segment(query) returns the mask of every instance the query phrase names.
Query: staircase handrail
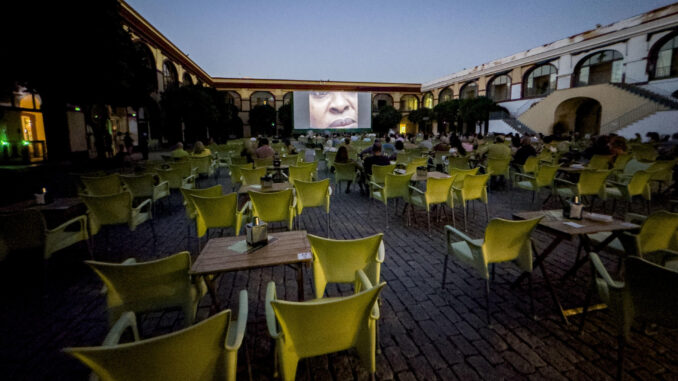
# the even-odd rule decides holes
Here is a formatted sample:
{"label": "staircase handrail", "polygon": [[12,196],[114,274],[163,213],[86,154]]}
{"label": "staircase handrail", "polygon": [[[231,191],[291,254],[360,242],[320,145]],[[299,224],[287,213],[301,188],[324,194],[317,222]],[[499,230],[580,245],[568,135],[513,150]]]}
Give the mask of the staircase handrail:
{"label": "staircase handrail", "polygon": [[619,130],[635,122],[659,111],[663,109],[660,104],[654,101],[649,101],[637,107],[606,123],[600,127],[600,134],[605,135]]}

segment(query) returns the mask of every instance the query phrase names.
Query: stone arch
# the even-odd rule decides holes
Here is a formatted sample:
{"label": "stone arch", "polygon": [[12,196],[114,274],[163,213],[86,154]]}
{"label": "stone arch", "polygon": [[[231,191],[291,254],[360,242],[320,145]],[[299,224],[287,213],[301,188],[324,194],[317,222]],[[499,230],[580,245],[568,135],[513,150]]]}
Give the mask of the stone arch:
{"label": "stone arch", "polygon": [[571,132],[578,132],[582,137],[586,134],[595,135],[599,134],[601,125],[602,104],[597,100],[589,97],[573,97],[562,102],[556,107],[554,117],[554,126],[561,125]]}

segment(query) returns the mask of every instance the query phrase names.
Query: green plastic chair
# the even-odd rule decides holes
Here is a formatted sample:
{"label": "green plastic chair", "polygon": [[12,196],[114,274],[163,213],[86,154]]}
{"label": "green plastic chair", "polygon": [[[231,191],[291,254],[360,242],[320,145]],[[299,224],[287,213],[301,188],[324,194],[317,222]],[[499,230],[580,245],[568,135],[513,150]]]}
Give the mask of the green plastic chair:
{"label": "green plastic chair", "polygon": [[273,156],[269,156],[271,157],[263,158],[254,158],[254,167],[257,168],[265,168],[273,165]]}
{"label": "green plastic chair", "polygon": [[235,236],[239,235],[241,229],[243,217],[248,207],[246,204],[240,211],[237,208],[238,197],[236,193],[231,193],[226,195],[213,197],[205,197],[198,195],[190,196],[197,212],[196,219],[196,234],[198,241],[198,251],[201,251],[201,239],[207,233],[208,229],[218,228],[221,229],[233,227]]}
{"label": "green plastic chair", "polygon": [[638,161],[648,162],[652,162],[656,160],[658,156],[658,153],[656,149],[652,144],[648,143],[644,143],[640,144],[631,144],[631,152]]}
{"label": "green plastic chair", "polygon": [[297,228],[299,228],[300,220],[304,208],[319,207],[323,207],[327,215],[327,235],[329,238],[330,232],[330,199],[332,192],[329,177],[323,180],[315,182],[311,182],[299,180],[295,181],[294,186],[296,193],[296,198]]}
{"label": "green plastic chair", "polygon": [[189,157],[189,161],[192,167],[196,168],[197,175],[209,177],[215,174],[216,163],[211,156],[203,156],[201,157]]}
{"label": "green plastic chair", "polygon": [[[183,197],[183,203],[187,220],[187,248],[189,245],[189,240],[192,222],[195,226],[197,215],[197,211],[194,203],[192,199],[193,196],[212,197],[217,197],[222,195],[222,185],[219,184],[209,188],[199,189],[181,189],[181,193]],[[196,233],[197,231],[197,225],[196,227]]]}
{"label": "green plastic chair", "polygon": [[373,165],[371,168],[372,173],[370,181],[375,183],[379,185],[383,185],[385,181],[386,174],[393,174],[396,167],[395,163],[390,165]]}
{"label": "green plastic chair", "polygon": [[616,157],[613,165],[612,170],[615,175],[621,174],[624,170],[626,166],[633,157],[633,155],[629,153],[623,153],[625,154],[621,154]]}
{"label": "green plastic chair", "polygon": [[673,182],[673,169],[676,164],[677,160],[673,159],[671,160],[663,160],[654,162],[647,170],[647,172],[651,173],[650,181],[654,183],[658,183],[659,187],[658,192],[662,192],[662,186],[669,187]]}
{"label": "green plastic chair", "polygon": [[454,177],[454,181],[453,186],[457,188],[462,188],[463,184],[464,178],[469,175],[477,175],[479,171],[480,167],[476,167],[472,169],[465,169],[451,168],[449,172],[450,176]]}
{"label": "green plastic chair", "polygon": [[136,314],[175,308],[180,309],[184,315],[184,327],[193,324],[200,298],[206,294],[206,288],[202,279],[194,283],[189,274],[191,263],[190,252],[185,251],[160,259],[138,264],[134,258],[130,258],[122,263],[111,263],[92,261],[85,262],[104,282],[109,320],[109,325],[113,325],[125,311],[130,311]]}
{"label": "green plastic chair", "polygon": [[296,201],[293,194],[293,189],[288,189],[277,192],[265,192],[267,193],[252,191],[248,192],[251,202],[252,216],[269,223],[274,222],[287,222],[288,231],[293,229],[293,222],[295,215]]}
{"label": "green plastic chair", "polygon": [[308,238],[313,256],[313,270],[315,294],[316,298],[324,298],[327,283],[354,283],[356,292],[360,291],[360,284],[355,277],[357,270],[362,270],[366,275],[372,284],[379,284],[381,266],[385,257],[385,247],[383,241],[383,232],[375,235],[359,239],[339,240],[325,238],[309,234]]}
{"label": "green plastic chair", "polygon": [[[80,195],[80,197],[88,208],[88,215],[89,227],[91,236],[98,234],[102,226],[125,224],[129,227],[130,231],[134,231],[138,226],[149,220],[154,242],[158,241],[157,240],[153,223],[151,206],[152,202],[149,198],[142,202],[136,207],[132,207],[132,196],[130,192],[122,192],[114,195],[96,196]],[[106,248],[108,248],[108,229],[105,229]]]}
{"label": "green plastic chair", "polygon": [[[370,191],[371,199],[381,202],[385,205],[386,223],[386,227],[389,228],[389,217],[388,200],[401,198],[405,202],[409,201],[410,194],[409,185],[413,173],[409,172],[403,175],[395,174],[385,174],[385,181],[383,186],[370,181]],[[370,202],[370,206],[367,213],[371,210],[372,202]]]}
{"label": "green plastic chair", "polygon": [[230,168],[231,170],[230,175],[230,179],[234,192],[238,185],[242,184],[242,169],[253,169],[253,163],[247,163],[245,164],[233,164]]}
{"label": "green plastic chair", "polygon": [[[488,323],[490,325],[490,282],[494,277],[494,263],[513,261],[522,270],[529,273],[530,298],[531,312],[534,317],[534,306],[532,296],[532,284],[531,275],[533,267],[533,247],[530,236],[542,217],[529,220],[517,221],[496,218],[489,222],[485,230],[484,239],[472,239],[465,234],[448,224],[445,228],[447,233],[447,250],[444,263],[442,285],[443,289],[446,282],[446,275],[448,260],[451,257],[475,269],[486,282],[486,311]],[[492,268],[490,275],[490,264]]]}
{"label": "green plastic chair", "polygon": [[95,177],[90,177],[84,176],[80,177],[80,180],[84,186],[84,194],[93,196],[102,195],[107,195],[120,193],[122,190],[122,185],[119,174],[111,174],[111,175]]}
{"label": "green plastic chair", "polygon": [[282,157],[281,160],[281,164],[290,166],[297,165],[299,160],[299,155],[297,154],[291,155],[287,155]]}
{"label": "green plastic chair", "polygon": [[300,180],[306,182],[312,181],[314,169],[314,165],[303,165],[301,166],[290,166],[289,169],[289,177],[288,177],[290,184],[294,185],[296,180]]}
{"label": "green plastic chair", "polygon": [[[124,380],[164,381],[175,380],[197,381],[202,380],[216,380],[235,381],[237,369],[237,354],[245,335],[248,311],[247,292],[242,289],[239,296],[239,308],[237,320],[231,320],[231,310],[225,310],[195,325],[176,332],[140,341],[135,315],[130,312],[125,313],[113,327],[100,347],[65,348],[64,352],[76,358],[92,369],[103,381]],[[121,336],[127,328],[131,328],[134,334],[135,342],[119,344]]]}
{"label": "green plastic chair", "polygon": [[453,185],[452,189],[453,197],[450,197],[450,207],[454,209],[457,200],[461,203],[464,213],[464,230],[467,230],[467,210],[469,201],[478,200],[485,204],[486,216],[487,221],[489,221],[489,201],[487,193],[487,183],[490,177],[489,173],[482,175],[466,175],[463,179],[463,185],[460,189]]}
{"label": "green plastic chair", "polygon": [[591,210],[593,206],[593,197],[598,197],[604,201],[606,198],[606,180],[612,171],[608,170],[604,170],[600,171],[596,170],[586,170],[581,172],[579,180],[576,184],[562,179],[556,178],[555,182],[566,184],[566,187],[556,187],[556,194],[562,199],[568,200],[575,196],[591,196]]}
{"label": "green plastic chair", "polygon": [[163,168],[157,169],[157,173],[162,182],[168,182],[170,189],[179,189],[186,188],[190,189],[195,188],[195,176],[191,174],[191,169],[190,165],[179,165],[180,163],[173,163],[173,166],[169,168]]}
{"label": "green plastic chair", "polygon": [[406,168],[406,173],[415,173],[418,167],[427,167],[427,160],[429,159],[425,158],[418,157],[416,158],[411,158],[409,162],[407,163]]}
{"label": "green plastic chair", "polygon": [[350,183],[346,187],[350,187],[351,183],[355,183],[356,179],[356,169],[355,164],[351,163],[338,163],[334,162],[333,165],[335,169],[334,178],[334,182],[338,193],[340,193],[340,183],[346,181]]}
{"label": "green plastic chair", "polygon": [[265,176],[267,172],[267,167],[258,167],[254,169],[240,168],[241,174],[242,186],[255,185],[261,185],[261,178]]}
{"label": "green plastic chair", "polygon": [[651,194],[650,183],[651,173],[644,171],[637,171],[627,183],[613,182],[612,181],[608,182],[613,187],[605,187],[605,198],[610,197],[614,199],[613,210],[615,209],[616,199],[620,199],[627,202],[627,210],[630,210],[633,198],[639,196],[646,200],[647,212],[649,215],[650,211]]}
{"label": "green plastic chair", "polygon": [[426,210],[427,216],[428,234],[431,235],[430,212],[432,206],[440,205],[444,211],[445,204],[450,204],[450,197],[452,197],[451,190],[454,179],[452,176],[447,178],[428,178],[426,182],[426,192],[414,186],[410,185],[411,194],[410,195],[409,202],[412,207],[413,216],[415,206],[423,208]]}
{"label": "green plastic chair", "polygon": [[610,168],[610,164],[612,160],[612,155],[599,155],[595,154],[597,155],[593,155],[589,162],[585,167],[592,170],[607,170]]}
{"label": "green plastic chair", "polygon": [[169,200],[170,192],[169,182],[165,181],[160,182],[156,175],[151,173],[147,173],[139,175],[121,175],[120,178],[125,187],[125,189],[131,192],[134,199],[146,199],[150,198],[152,200],[154,209],[155,209],[155,203],[164,198]]}
{"label": "green plastic chair", "polygon": [[373,287],[363,273],[361,279],[365,291],[346,297],[327,299],[319,299],[303,302],[278,301],[274,282],[268,283],[266,301],[266,314],[269,333],[276,342],[275,350],[276,372],[280,369],[282,381],[295,380],[298,360],[355,348],[364,366],[373,377],[376,371],[376,328],[379,317],[379,310],[376,301],[385,283]]}
{"label": "green plastic chair", "polygon": [[547,165],[545,164],[538,168],[534,176],[522,173],[516,173],[515,178],[514,185],[521,189],[532,191],[532,202],[534,203],[536,194],[543,188],[550,188],[553,193],[555,186],[554,187],[555,177],[560,166],[558,165]]}
{"label": "green plastic chair", "polygon": [[469,157],[467,156],[459,156],[457,157],[451,156],[447,158],[448,162],[448,170],[450,173],[454,169],[458,169],[467,170],[470,168],[469,161]]}
{"label": "green plastic chair", "polygon": [[539,167],[539,161],[536,156],[530,156],[526,159],[524,164],[520,166],[521,173],[531,175],[529,174],[534,174],[538,171]]}
{"label": "green plastic chair", "polygon": [[[648,323],[656,323],[671,328],[678,328],[678,319],[675,314],[678,309],[678,294],[674,291],[678,289],[678,271],[657,265],[638,257],[629,257],[626,261],[626,273],[625,282],[614,281],[607,271],[596,253],[590,253],[592,272],[595,276],[592,286],[592,292],[596,292],[612,313],[617,329],[618,352],[617,357],[617,379],[622,380],[624,351],[626,342],[629,338],[632,323],[638,320]],[[590,299],[590,292],[586,298],[580,329],[583,329]]]}

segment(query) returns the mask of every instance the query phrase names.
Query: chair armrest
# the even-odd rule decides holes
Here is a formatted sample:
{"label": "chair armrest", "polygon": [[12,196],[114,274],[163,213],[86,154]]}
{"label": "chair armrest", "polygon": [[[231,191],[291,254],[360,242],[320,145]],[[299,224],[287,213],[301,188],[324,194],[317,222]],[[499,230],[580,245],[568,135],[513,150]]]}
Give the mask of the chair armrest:
{"label": "chair armrest", "polygon": [[409,184],[409,188],[411,192],[415,191],[422,195],[425,195],[425,192],[418,188],[414,186],[410,185]]}
{"label": "chair armrest", "polygon": [[642,224],[647,218],[647,216],[636,213],[629,213],[631,212],[625,214],[625,221],[628,222],[638,223]]}
{"label": "chair armrest", "polygon": [[576,186],[576,184],[570,181],[559,178],[554,178],[554,182],[557,182],[569,185],[570,186]]}
{"label": "chair armrest", "polygon": [[625,187],[629,184],[625,183],[611,180],[607,180],[606,182],[611,185],[613,186],[620,187]]}
{"label": "chair armrest", "polygon": [[270,281],[267,287],[265,305],[267,327],[270,335],[273,339],[277,339],[279,336],[279,332],[277,329],[277,321],[272,307],[271,302],[277,299],[276,292],[275,281]]}
{"label": "chair armrest", "polygon": [[592,252],[589,255],[592,263],[596,271],[600,276],[606,283],[609,288],[613,289],[620,290],[624,288],[624,282],[618,282],[613,280],[610,276],[597,254]]}
{"label": "chair armrest", "polygon": [[227,335],[225,347],[229,350],[233,350],[237,351],[240,347],[242,343],[246,329],[247,320],[248,316],[248,297],[247,290],[241,290],[239,294],[239,304],[238,317],[235,323],[237,324],[236,329],[234,333],[235,337],[230,337]]}
{"label": "chair armrest", "polygon": [[[456,242],[461,240],[466,241],[468,245],[472,248],[481,249],[481,246],[476,244],[473,239],[468,236],[454,227],[446,224],[445,228],[447,235],[447,241],[448,247],[451,242]],[[455,241],[450,240],[451,236],[455,236],[461,239],[453,240]]]}
{"label": "chair armrest", "polygon": [[80,230],[85,232],[87,234],[87,215],[81,215],[74,218],[52,229],[46,229],[46,233],[53,233],[62,232],[66,230],[70,226],[79,223],[80,225]]}
{"label": "chair armrest", "polygon": [[129,311],[123,313],[110,330],[104,340],[102,344],[103,347],[106,347],[118,345],[121,337],[124,332],[127,328],[131,328],[134,336],[134,341],[140,341],[138,330],[136,318],[134,313]]}
{"label": "chair armrest", "polygon": [[153,186],[154,195],[157,192],[163,192],[161,191],[169,192],[169,182],[167,181],[162,181],[157,185]]}
{"label": "chair armrest", "polygon": [[[367,276],[364,271],[360,269],[356,271],[356,284],[360,286],[360,291],[368,290],[374,287]],[[371,312],[370,317],[375,320],[378,320],[380,317],[379,303],[375,302]]]}
{"label": "chair armrest", "polygon": [[152,204],[152,200],[150,199],[146,199],[135,208],[133,208],[134,213],[141,213],[143,208],[148,208],[148,212],[150,213]]}
{"label": "chair armrest", "polygon": [[243,206],[240,211],[236,212],[242,216],[243,215],[247,212],[249,212],[252,208],[252,206],[251,201],[247,201]]}
{"label": "chair armrest", "polygon": [[514,174],[515,177],[523,177],[534,180],[535,178],[535,176],[532,176],[524,173],[516,172]]}
{"label": "chair armrest", "polygon": [[370,181],[370,187],[373,187],[377,189],[382,190],[383,188],[384,187],[374,182]]}

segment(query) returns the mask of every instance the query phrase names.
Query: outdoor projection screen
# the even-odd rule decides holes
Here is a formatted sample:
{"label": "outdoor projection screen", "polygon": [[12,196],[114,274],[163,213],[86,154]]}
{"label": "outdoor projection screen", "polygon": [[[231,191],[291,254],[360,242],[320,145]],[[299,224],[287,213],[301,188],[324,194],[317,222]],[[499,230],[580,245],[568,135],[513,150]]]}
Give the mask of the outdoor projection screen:
{"label": "outdoor projection screen", "polygon": [[346,132],[367,131],[371,130],[371,94],[358,92],[329,91],[294,91],[293,96],[293,111],[294,131],[300,133],[311,131],[318,132],[326,131],[335,132]]}

